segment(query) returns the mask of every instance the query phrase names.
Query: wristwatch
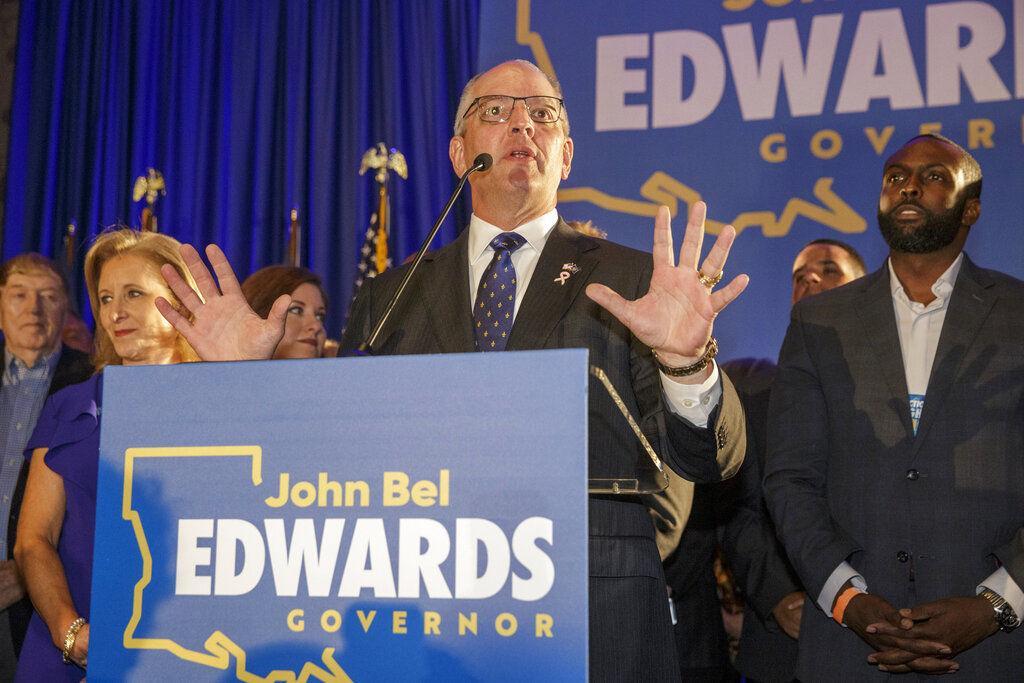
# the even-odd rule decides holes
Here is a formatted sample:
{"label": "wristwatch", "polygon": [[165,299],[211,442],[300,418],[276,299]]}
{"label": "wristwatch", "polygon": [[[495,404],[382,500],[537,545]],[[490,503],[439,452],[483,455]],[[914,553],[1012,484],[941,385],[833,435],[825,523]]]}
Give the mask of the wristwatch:
{"label": "wristwatch", "polygon": [[995,619],[1001,631],[1008,633],[1017,628],[1021,623],[1019,618],[1011,607],[1001,595],[985,587],[979,595],[989,602],[993,607],[995,615]]}

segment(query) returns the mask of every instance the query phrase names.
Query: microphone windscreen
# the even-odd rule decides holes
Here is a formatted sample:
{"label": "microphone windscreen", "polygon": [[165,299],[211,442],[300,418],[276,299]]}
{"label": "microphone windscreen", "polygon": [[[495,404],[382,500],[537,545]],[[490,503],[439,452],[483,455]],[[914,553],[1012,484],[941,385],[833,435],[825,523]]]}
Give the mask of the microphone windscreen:
{"label": "microphone windscreen", "polygon": [[481,153],[475,157],[473,166],[480,171],[487,171],[492,166],[493,160],[490,154],[486,153]]}

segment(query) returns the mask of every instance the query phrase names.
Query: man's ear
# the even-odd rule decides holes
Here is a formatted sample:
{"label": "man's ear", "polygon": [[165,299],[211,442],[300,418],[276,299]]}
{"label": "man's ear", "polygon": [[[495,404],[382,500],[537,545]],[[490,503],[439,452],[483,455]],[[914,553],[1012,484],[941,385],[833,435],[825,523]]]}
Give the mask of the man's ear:
{"label": "man's ear", "polygon": [[456,175],[461,177],[467,167],[464,157],[465,153],[464,140],[462,136],[454,136],[450,139],[449,148],[449,157]]}
{"label": "man's ear", "polygon": [[961,223],[963,226],[970,227],[980,218],[981,208],[980,198],[972,198],[967,201],[962,216]]}
{"label": "man's ear", "polygon": [[562,161],[561,178],[562,180],[566,180],[569,176],[571,169],[572,157],[573,159],[574,146],[572,138],[566,138],[562,150],[563,157]]}

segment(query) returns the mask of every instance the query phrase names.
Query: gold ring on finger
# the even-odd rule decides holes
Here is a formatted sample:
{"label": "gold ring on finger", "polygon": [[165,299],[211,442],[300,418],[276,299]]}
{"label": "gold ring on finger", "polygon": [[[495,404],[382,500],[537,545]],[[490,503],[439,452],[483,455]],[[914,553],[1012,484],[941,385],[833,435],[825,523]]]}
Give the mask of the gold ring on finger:
{"label": "gold ring on finger", "polygon": [[711,276],[704,274],[702,270],[698,270],[697,275],[702,285],[709,289],[713,288],[715,286],[723,279],[724,271],[720,271],[716,274]]}

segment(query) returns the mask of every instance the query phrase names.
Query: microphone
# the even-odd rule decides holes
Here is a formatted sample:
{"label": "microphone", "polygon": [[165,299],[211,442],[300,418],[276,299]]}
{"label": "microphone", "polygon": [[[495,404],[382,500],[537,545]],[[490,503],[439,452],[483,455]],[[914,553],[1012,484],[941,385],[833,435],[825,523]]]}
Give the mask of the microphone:
{"label": "microphone", "polygon": [[[491,155],[487,153],[481,153],[475,158],[473,167],[468,171],[466,175],[475,171],[486,171],[490,169],[493,163],[493,160]],[[464,179],[467,176],[463,176]]]}
{"label": "microphone", "polygon": [[425,240],[416,254],[397,289],[385,308],[383,313],[368,337],[357,349],[357,355],[372,355],[372,348],[397,303],[402,296],[410,280],[417,269],[441,225],[449,213],[454,203],[459,196],[469,176],[473,173],[479,171],[486,171],[493,165],[493,157],[487,153],[480,153],[475,158],[472,166],[462,174],[457,185]]}

